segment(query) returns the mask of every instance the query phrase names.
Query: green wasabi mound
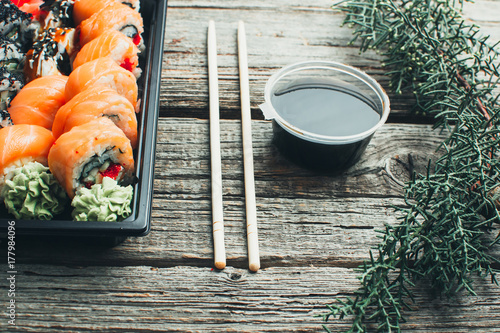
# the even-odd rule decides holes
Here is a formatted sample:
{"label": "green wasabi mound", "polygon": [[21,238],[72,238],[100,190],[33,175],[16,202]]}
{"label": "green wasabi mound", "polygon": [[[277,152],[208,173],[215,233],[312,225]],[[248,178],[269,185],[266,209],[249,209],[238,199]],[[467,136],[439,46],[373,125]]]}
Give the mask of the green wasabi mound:
{"label": "green wasabi mound", "polygon": [[65,209],[65,205],[68,200],[66,193],[49,170],[49,168],[37,162],[30,162],[25,165],[15,169],[13,172],[13,177],[6,178],[1,194],[8,212],[14,215],[16,219],[27,219],[50,220],[56,215],[61,213]]}
{"label": "green wasabi mound", "polygon": [[131,203],[133,195],[133,189],[131,185],[125,187],[118,185],[118,182],[109,177],[104,177],[101,184],[95,184],[90,189],[86,188],[82,188],[77,191],[75,196],[72,201],[71,205],[74,209],[71,215],[75,221],[121,221],[131,215]]}

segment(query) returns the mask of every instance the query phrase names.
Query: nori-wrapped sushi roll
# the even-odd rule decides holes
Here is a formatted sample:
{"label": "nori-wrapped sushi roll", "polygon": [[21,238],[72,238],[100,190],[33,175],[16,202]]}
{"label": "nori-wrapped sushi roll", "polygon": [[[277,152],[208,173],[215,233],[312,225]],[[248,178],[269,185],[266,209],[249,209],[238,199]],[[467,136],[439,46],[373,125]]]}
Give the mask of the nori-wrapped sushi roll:
{"label": "nori-wrapped sushi roll", "polygon": [[71,59],[74,55],[76,51],[75,44],[75,28],[49,28],[41,34],[38,41],[34,43],[33,48],[27,54],[24,69],[27,83],[28,82],[40,76],[60,74],[67,75],[71,72]]}
{"label": "nori-wrapped sushi roll", "polygon": [[40,8],[43,13],[47,13],[44,17],[44,29],[52,28],[71,27],[75,26],[73,18],[73,8],[74,0],[45,0],[43,5]]}
{"label": "nori-wrapped sushi roll", "polygon": [[5,67],[0,67],[0,110],[6,110],[8,107],[12,99],[21,89],[24,85],[24,79],[22,74],[20,73],[10,71]]}
{"label": "nori-wrapped sushi roll", "polygon": [[0,128],[3,128],[9,126],[13,125],[9,112],[5,110],[0,110]]}
{"label": "nori-wrapped sushi roll", "polygon": [[18,45],[10,40],[0,35],[0,67],[4,67],[11,71],[22,70],[24,58],[24,53],[22,53]]}
{"label": "nori-wrapped sushi roll", "polygon": [[11,40],[12,41],[18,43],[24,47],[27,43],[31,43],[33,36],[33,27],[31,27],[32,19],[32,15],[21,10],[9,0],[0,0],[0,8],[3,8],[0,12],[0,35]]}

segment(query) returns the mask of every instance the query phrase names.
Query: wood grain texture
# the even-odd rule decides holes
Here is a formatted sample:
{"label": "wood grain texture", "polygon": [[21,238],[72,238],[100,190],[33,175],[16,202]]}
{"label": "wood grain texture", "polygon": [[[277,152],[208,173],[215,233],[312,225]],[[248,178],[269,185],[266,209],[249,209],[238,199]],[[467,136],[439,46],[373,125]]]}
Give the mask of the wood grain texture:
{"label": "wood grain texture", "polygon": [[[245,269],[227,267],[222,272],[205,267],[176,267],[162,268],[142,266],[118,267],[65,267],[45,265],[19,265],[17,285],[20,291],[16,299],[18,315],[17,322],[18,332],[53,332],[57,331],[80,332],[302,332],[323,332],[321,318],[314,316],[326,313],[325,304],[330,304],[337,297],[351,296],[357,286],[356,272],[347,268],[305,266],[297,267],[274,267],[261,270],[254,274]],[[424,286],[415,288],[417,299],[413,311],[407,313],[408,324],[402,324],[403,332],[498,332],[500,304],[498,290],[487,281],[475,279],[478,295],[458,297],[454,299],[439,299],[427,292]],[[348,329],[348,321],[330,320],[327,325],[333,333]]]}
{"label": "wood grain texture", "polygon": [[[262,267],[283,266],[305,266],[311,264],[318,266],[355,267],[368,257],[368,249],[378,243],[376,229],[383,228],[385,223],[397,223],[397,214],[393,207],[403,205],[401,183],[409,179],[408,156],[412,156],[415,171],[425,173],[428,159],[438,156],[434,151],[444,135],[433,131],[429,125],[385,125],[375,135],[360,162],[340,176],[323,176],[300,168],[285,160],[272,146],[272,123],[265,121],[252,121],[256,189],[257,215],[259,226],[261,261]],[[51,242],[29,238],[19,246],[18,253],[25,263],[37,263],[133,266],[142,265],[169,267],[178,265],[211,266],[213,257],[210,174],[209,125],[208,120],[171,118],[160,120],[159,125],[151,233],[146,237],[130,238],[114,248],[101,244],[74,240]],[[245,205],[242,158],[241,121],[224,119],[221,123],[221,143],[225,229],[227,264],[236,267],[248,267],[245,229]]]}
{"label": "wood grain texture", "polygon": [[[16,300],[17,326],[8,328],[5,310],[0,316],[0,332],[323,332],[319,315],[326,312],[325,306],[337,297],[352,296],[358,285],[356,267],[369,257],[369,249],[379,243],[376,231],[388,223],[397,223],[396,207],[404,205],[402,187],[413,170],[424,174],[429,158],[435,160],[440,154],[435,151],[446,134],[431,131],[431,125],[419,124],[430,120],[408,115],[410,100],[405,96],[390,96],[393,112],[389,122],[377,132],[359,163],[340,176],[319,175],[291,164],[273,148],[271,122],[263,121],[258,106],[263,100],[264,84],[272,73],[286,64],[306,60],[332,60],[349,63],[366,71],[386,86],[380,56],[372,52],[360,54],[356,46],[346,46],[352,35],[348,28],[340,28],[342,14],[331,11],[331,0],[261,0],[249,1],[169,0],[161,90],[161,116],[158,129],[152,229],[148,236],[127,238],[117,245],[106,239],[20,237],[16,239]],[[498,332],[500,307],[499,287],[475,277],[476,296],[461,294],[452,299],[434,297],[427,292],[425,283],[416,287],[416,302],[406,318],[402,332]],[[216,20],[221,100],[221,142],[227,267],[221,271],[212,269],[213,255],[211,203],[206,34],[209,19]],[[245,20],[248,47],[256,196],[262,269],[254,275],[248,271],[246,237],[238,71],[237,66],[236,27],[239,20]],[[500,40],[500,0],[477,0],[475,4],[465,3],[465,14],[470,23],[477,23],[496,40]],[[6,265],[1,264],[0,304],[7,305]],[[331,320],[327,326],[334,332],[349,329],[349,321]],[[6,242],[0,240],[0,256],[6,264]],[[498,247],[491,254],[500,258]]]}
{"label": "wood grain texture", "polygon": [[[392,108],[391,119],[400,122],[430,122],[426,117],[410,117],[409,111],[412,101],[411,97],[394,95],[388,88],[388,80],[381,66],[381,56],[371,51],[360,54],[357,45],[347,45],[352,38],[352,30],[347,27],[341,27],[343,14],[330,8],[335,1],[327,0],[316,0],[292,1],[282,0],[270,1],[260,0],[251,2],[240,0],[210,1],[194,1],[170,0],[169,5],[165,45],[165,58],[163,66],[161,102],[161,115],[167,116],[208,118],[208,96],[206,42],[206,32],[210,18],[215,21],[217,29],[221,103],[221,118],[235,119],[239,117],[239,79],[238,75],[236,29],[238,20],[244,20],[247,32],[248,54],[252,115],[253,119],[263,119],[262,114],[258,107],[263,101],[264,86],[270,75],[285,65],[301,61],[316,60],[336,61],[358,67],[374,77],[389,93]],[[500,6],[497,0],[482,0],[471,3],[465,2],[464,15],[470,23],[479,25],[485,35],[491,35],[491,44],[500,40],[498,25],[500,20]]]}

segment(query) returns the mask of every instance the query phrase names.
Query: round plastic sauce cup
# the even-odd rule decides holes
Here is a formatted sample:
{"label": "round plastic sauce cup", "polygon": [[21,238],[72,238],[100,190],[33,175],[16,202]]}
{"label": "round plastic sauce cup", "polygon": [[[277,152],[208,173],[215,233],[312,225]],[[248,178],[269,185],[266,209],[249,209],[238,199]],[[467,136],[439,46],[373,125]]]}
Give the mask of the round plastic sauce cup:
{"label": "round plastic sauce cup", "polygon": [[[293,162],[304,167],[318,171],[330,173],[337,173],[350,167],[358,161],[365,150],[373,135],[387,120],[390,110],[389,98],[380,84],[364,72],[350,66],[334,62],[320,61],[298,63],[285,67],[270,77],[265,87],[264,96],[265,101],[260,107],[266,119],[273,119],[273,143],[283,155]],[[316,91],[324,89],[326,93],[346,95],[337,101],[317,95]],[[278,102],[277,98],[286,99],[289,92],[300,92],[289,101]],[[371,114],[367,117],[358,109],[368,109]],[[293,116],[287,113],[290,108],[295,110]],[[325,118],[323,114],[315,113],[329,113],[334,112]],[[331,127],[333,132],[324,131]],[[366,122],[369,117],[372,122]],[[355,103],[345,102],[351,100]],[[361,124],[358,129],[356,124]],[[344,128],[350,128],[347,132]]]}

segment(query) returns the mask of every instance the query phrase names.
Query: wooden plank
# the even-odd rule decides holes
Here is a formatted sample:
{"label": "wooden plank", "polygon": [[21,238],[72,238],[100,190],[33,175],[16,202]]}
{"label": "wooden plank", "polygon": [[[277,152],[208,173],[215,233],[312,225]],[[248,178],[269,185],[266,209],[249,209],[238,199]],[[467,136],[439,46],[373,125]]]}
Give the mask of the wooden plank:
{"label": "wooden plank", "polygon": [[[70,267],[43,265],[17,265],[18,271],[16,278],[16,331],[35,332],[69,331],[76,332],[133,332],[150,331],[173,332],[323,332],[321,318],[314,316],[326,313],[326,305],[338,297],[350,296],[359,285],[354,271],[346,268],[305,266],[301,267],[271,267],[254,274],[245,269],[227,267],[222,271],[193,267],[180,267],[160,268],[144,266],[118,267]],[[426,291],[425,285],[415,288],[416,300],[413,312],[407,312],[408,323],[402,325],[403,332],[497,332],[500,325],[500,298],[497,288],[487,281],[475,279],[477,296],[460,295],[453,299],[436,299]],[[348,329],[348,321],[332,320],[327,323],[333,333]]]}
{"label": "wooden plank", "polygon": [[[194,332],[322,332],[320,319],[313,316],[325,312],[325,305],[336,297],[351,296],[358,285],[353,268],[368,257],[368,249],[378,243],[375,231],[386,223],[397,223],[393,205],[403,205],[401,183],[408,179],[410,155],[417,171],[424,172],[428,158],[440,155],[433,152],[443,137],[425,125],[385,125],[376,135],[360,163],[340,177],[321,176],[294,166],[281,157],[271,146],[272,133],[269,121],[254,121],[254,153],[262,270],[253,275],[247,271],[244,216],[245,212],[240,127],[239,120],[222,121],[223,172],[225,209],[229,267],[222,271],[212,270],[211,214],[208,124],[206,120],[163,118],[159,123],[153,219],[153,230],[147,237],[127,239],[113,248],[104,240],[61,239],[36,237],[16,239],[16,300],[17,326],[12,329],[1,323],[0,331],[46,332],[63,331],[136,332],[145,331]],[[263,86],[270,74],[287,63],[310,59],[340,59],[363,68],[385,84],[379,57],[372,53],[358,55],[357,48],[345,46],[351,35],[348,28],[337,28],[342,18],[328,9],[332,1],[244,1],[171,0],[167,28],[161,103],[162,116],[208,118],[208,108],[204,22],[211,18],[217,21],[221,44],[223,117],[239,119],[239,108],[236,39],[236,21],[245,19],[248,35],[253,117],[261,119],[257,106],[262,100]],[[461,296],[454,299],[435,299],[420,285],[416,291],[417,301],[403,326],[403,332],[497,332],[500,325],[498,288],[485,281],[475,278],[477,296]],[[476,5],[466,4],[466,12],[472,20],[488,27],[498,27],[499,1],[478,0]],[[394,114],[407,115],[408,100],[391,95]],[[332,321],[328,327],[334,332],[348,329],[346,321]],[[7,286],[1,285],[3,301],[7,298]],[[2,240],[0,252],[5,259],[6,245]],[[499,29],[493,29],[494,38],[499,39]]]}
{"label": "wooden plank", "polygon": [[166,61],[162,78],[162,92],[161,96],[162,115],[170,115],[206,118],[208,101],[206,45],[205,38],[208,20],[212,19],[217,23],[219,56],[218,61],[220,78],[221,102],[221,118],[234,118],[239,116],[239,88],[237,64],[236,32],[237,22],[241,19],[245,21],[247,33],[250,85],[253,118],[262,119],[258,106],[263,100],[264,85],[271,73],[288,64],[308,60],[336,60],[342,62],[348,62],[368,70],[377,66],[379,57],[374,54],[360,55],[356,47],[344,47],[352,37],[350,29],[340,29],[342,15],[331,10],[332,2],[328,0],[299,2],[277,1],[273,2],[257,1],[250,5],[243,1],[210,2],[206,1],[169,1],[166,44]]}
{"label": "wooden plank", "polygon": [[[368,249],[378,243],[376,229],[382,228],[385,223],[397,223],[394,205],[403,205],[401,183],[409,179],[409,172],[404,165],[411,154],[416,172],[425,172],[429,157],[436,156],[433,152],[443,137],[426,125],[385,125],[377,132],[360,162],[342,176],[326,176],[302,169],[284,160],[272,145],[272,129],[269,121],[252,121],[257,207],[262,267],[303,265],[353,267],[368,258]],[[89,242],[80,240],[50,241],[36,237],[20,241],[17,254],[24,262],[93,265],[146,265],[164,267],[179,265],[211,266],[213,259],[209,149],[209,125],[207,120],[182,119],[168,118],[159,121],[152,222],[152,232],[146,237],[130,238],[113,248],[95,241]],[[229,266],[247,267],[244,193],[240,120],[222,120],[221,125],[221,142],[226,248]]]}
{"label": "wooden plank", "polygon": [[[221,117],[231,119],[239,118],[239,88],[237,64],[236,31],[238,21],[244,19],[247,33],[250,85],[252,115],[253,119],[264,119],[257,105],[263,102],[263,93],[265,84],[270,75],[282,67],[295,62],[311,60],[331,60],[345,63],[361,68],[380,82],[390,94],[392,109],[391,118],[400,121],[409,116],[408,111],[412,102],[408,96],[393,95],[388,88],[388,78],[384,75],[385,71],[381,67],[381,57],[374,52],[359,53],[358,47],[347,45],[352,37],[352,30],[347,27],[340,27],[344,15],[331,9],[332,0],[278,1],[252,1],[234,0],[218,1],[170,0],[169,4],[165,45],[165,57],[162,76],[161,105],[161,116],[208,118],[208,88],[207,77],[206,32],[209,19],[213,19],[217,24],[221,102]],[[500,8],[497,1],[479,0],[473,4],[466,2],[465,15],[474,23],[481,26],[485,34],[490,34],[492,43],[500,39],[500,32],[498,28]],[[425,118],[414,117],[404,119],[405,122],[416,121],[431,121]]]}

